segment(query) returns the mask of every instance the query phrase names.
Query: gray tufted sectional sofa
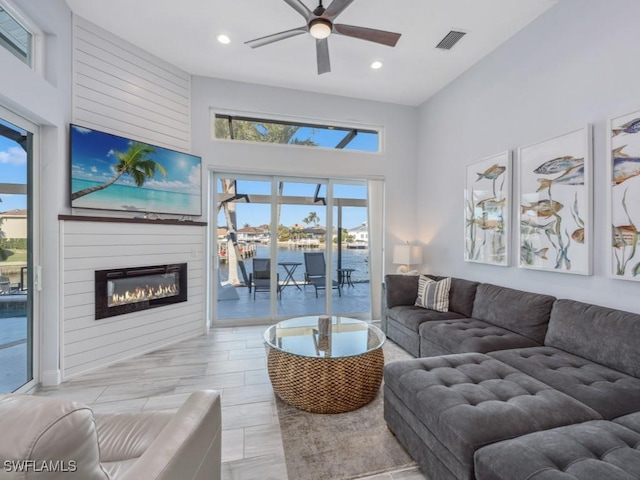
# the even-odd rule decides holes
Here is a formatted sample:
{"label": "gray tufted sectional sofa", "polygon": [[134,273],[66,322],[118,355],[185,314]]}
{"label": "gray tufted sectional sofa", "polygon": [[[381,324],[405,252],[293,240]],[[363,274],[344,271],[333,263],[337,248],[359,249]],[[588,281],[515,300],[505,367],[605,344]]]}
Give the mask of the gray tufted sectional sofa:
{"label": "gray tufted sectional sofa", "polygon": [[467,304],[472,304],[470,317],[437,319],[436,312],[421,312],[411,305],[409,292],[401,294],[395,288],[415,288],[414,299],[417,292],[417,277],[386,276],[386,308],[383,326],[390,338],[422,358],[390,363],[385,368],[384,413],[388,426],[432,480],[557,480],[574,479],[587,480],[640,479],[640,315],[562,299],[458,279],[452,280],[451,296],[464,291]]}

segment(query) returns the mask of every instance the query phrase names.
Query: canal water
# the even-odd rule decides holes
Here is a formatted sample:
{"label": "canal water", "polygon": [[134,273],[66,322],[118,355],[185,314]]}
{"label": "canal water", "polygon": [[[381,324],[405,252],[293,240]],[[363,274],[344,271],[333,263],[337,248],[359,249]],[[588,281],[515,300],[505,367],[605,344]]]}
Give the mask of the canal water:
{"label": "canal water", "polygon": [[[342,257],[341,268],[350,268],[354,269],[351,277],[353,282],[369,282],[369,276],[368,249],[348,249],[344,248],[342,251]],[[284,246],[278,246],[277,253],[277,262],[298,262],[302,264],[297,267],[293,277],[297,281],[303,281],[305,272],[304,263],[304,253],[323,251],[322,249],[314,248],[312,249],[292,248]],[[257,252],[254,258],[269,258],[270,254],[270,245],[257,244]],[[223,280],[228,279],[228,265],[225,263],[220,263],[220,273]],[[252,272],[252,258],[247,258],[244,262],[247,273],[247,275]],[[334,246],[333,255],[333,272],[337,269],[337,259],[338,251]],[[281,280],[285,274],[284,268],[280,265],[278,269]],[[334,279],[337,279],[337,274],[334,274]],[[239,276],[242,282],[242,277],[239,272]]]}

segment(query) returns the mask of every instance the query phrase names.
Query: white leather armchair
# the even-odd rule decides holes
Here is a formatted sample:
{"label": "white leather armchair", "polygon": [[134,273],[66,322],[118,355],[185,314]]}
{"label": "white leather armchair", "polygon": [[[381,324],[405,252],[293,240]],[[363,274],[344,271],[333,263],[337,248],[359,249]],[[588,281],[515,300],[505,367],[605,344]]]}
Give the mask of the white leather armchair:
{"label": "white leather armchair", "polygon": [[28,395],[0,395],[0,480],[10,479],[49,480],[67,479],[100,480],[221,480],[221,415],[220,394],[215,391],[200,391],[192,393],[177,412],[149,412],[114,414],[94,414],[89,407],[69,400]]}

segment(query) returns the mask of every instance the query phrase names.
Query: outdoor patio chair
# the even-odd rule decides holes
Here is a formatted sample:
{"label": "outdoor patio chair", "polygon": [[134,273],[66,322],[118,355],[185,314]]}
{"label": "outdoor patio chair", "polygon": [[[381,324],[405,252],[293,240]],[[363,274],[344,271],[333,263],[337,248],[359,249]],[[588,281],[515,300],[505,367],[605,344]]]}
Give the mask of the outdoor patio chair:
{"label": "outdoor patio chair", "polygon": [[[319,289],[326,289],[327,285],[326,272],[326,266],[324,254],[323,252],[304,252],[305,270],[305,274],[306,280],[305,284],[309,283],[315,287],[315,293],[317,298]],[[341,289],[339,284],[336,280],[331,280],[331,289],[338,289],[339,296],[341,296]]]}
{"label": "outdoor patio chair", "polygon": [[[253,265],[253,270],[249,277],[249,294],[253,290],[253,296],[254,300],[257,291],[263,291],[270,292],[271,287],[270,276],[270,258],[254,258],[252,259]],[[279,282],[279,274],[277,277],[277,293],[280,297],[281,291],[281,286]]]}

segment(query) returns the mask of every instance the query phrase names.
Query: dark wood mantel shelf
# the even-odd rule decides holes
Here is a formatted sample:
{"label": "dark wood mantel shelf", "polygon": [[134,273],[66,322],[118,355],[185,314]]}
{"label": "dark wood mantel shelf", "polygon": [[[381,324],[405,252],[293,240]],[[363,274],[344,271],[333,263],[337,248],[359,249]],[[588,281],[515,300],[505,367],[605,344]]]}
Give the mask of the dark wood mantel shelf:
{"label": "dark wood mantel shelf", "polygon": [[193,221],[184,221],[176,219],[153,219],[135,218],[113,217],[87,216],[81,215],[58,215],[58,220],[69,221],[116,223],[137,223],[161,225],[199,226],[207,226],[207,222]]}

